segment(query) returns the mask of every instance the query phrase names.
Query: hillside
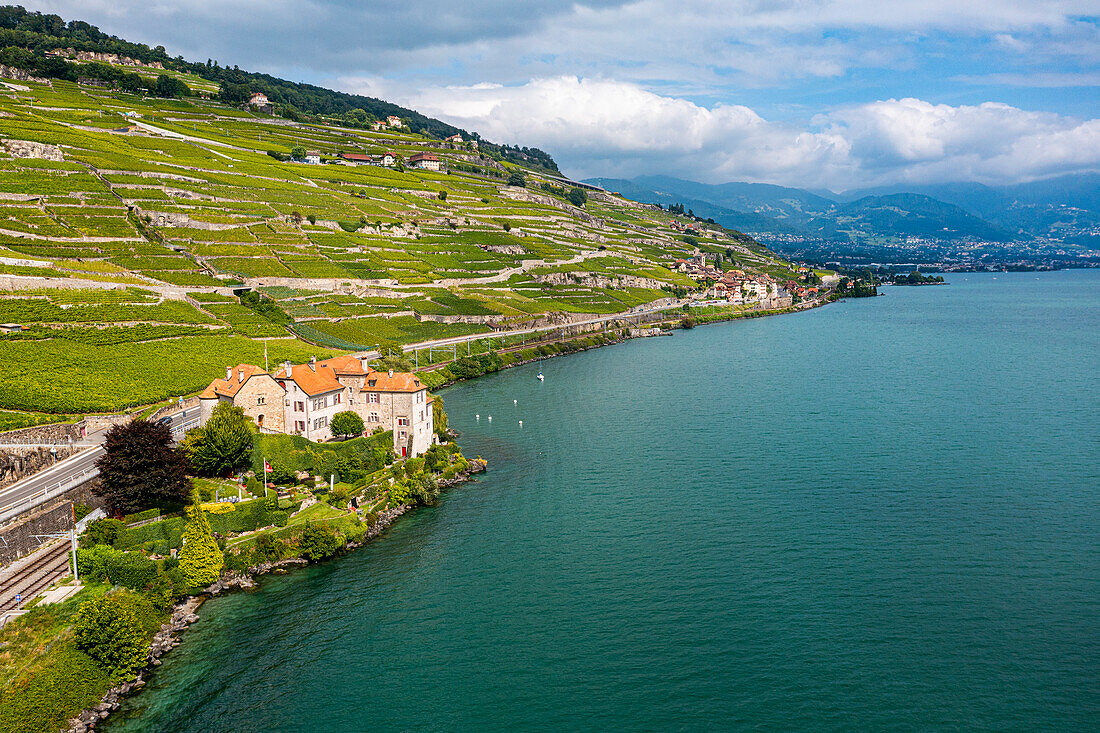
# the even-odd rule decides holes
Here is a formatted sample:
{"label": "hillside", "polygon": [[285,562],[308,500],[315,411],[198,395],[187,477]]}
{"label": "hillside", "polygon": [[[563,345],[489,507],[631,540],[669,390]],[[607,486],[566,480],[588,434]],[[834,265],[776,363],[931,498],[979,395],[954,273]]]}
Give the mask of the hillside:
{"label": "hillside", "polygon": [[[27,329],[0,337],[4,390],[0,391],[0,421],[8,427],[142,405],[194,392],[239,361],[273,364],[341,351],[387,348],[434,338],[481,334],[584,314],[619,313],[694,287],[686,276],[667,269],[676,257],[691,256],[695,240],[672,229],[668,212],[592,189],[580,207],[570,202],[570,188],[541,167],[522,167],[465,142],[443,142],[404,129],[358,130],[321,117],[312,122],[287,120],[218,101],[217,86],[197,76],[141,66],[128,66],[151,87],[164,74],[211,98],[161,99],[89,82],[0,78],[0,284],[0,322],[21,324]],[[697,236],[699,245],[741,268],[793,275],[753,240],[714,228]],[[377,156],[389,152],[394,165],[357,165],[355,156]],[[441,171],[412,168],[420,153],[436,157]],[[317,165],[289,159],[295,148],[318,152]],[[260,295],[238,299],[243,288]]]}

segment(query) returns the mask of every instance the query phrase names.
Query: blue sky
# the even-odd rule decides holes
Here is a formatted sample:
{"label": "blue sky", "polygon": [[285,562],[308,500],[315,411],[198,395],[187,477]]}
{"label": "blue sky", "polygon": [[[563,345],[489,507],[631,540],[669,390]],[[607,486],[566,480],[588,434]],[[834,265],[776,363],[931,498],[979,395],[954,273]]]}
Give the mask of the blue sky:
{"label": "blue sky", "polygon": [[1100,169],[1100,17],[1096,0],[726,0],[663,0],[544,3],[479,0],[447,4],[432,0],[82,0],[52,0],[27,7],[94,22],[107,32],[167,48],[171,54],[229,64],[388,99],[480,132],[489,139],[544,148],[573,176],[667,174],[711,182],[741,180],[837,190],[882,184],[965,180],[1006,183]]}

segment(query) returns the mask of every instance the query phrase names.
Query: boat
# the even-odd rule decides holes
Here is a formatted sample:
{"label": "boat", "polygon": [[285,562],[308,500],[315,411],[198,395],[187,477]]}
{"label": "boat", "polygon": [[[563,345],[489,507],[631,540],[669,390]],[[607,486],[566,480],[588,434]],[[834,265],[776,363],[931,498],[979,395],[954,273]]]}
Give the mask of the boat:
{"label": "boat", "polygon": [[545,378],[543,374],[540,369],[540,371],[537,375],[537,379],[541,381],[543,381]]}

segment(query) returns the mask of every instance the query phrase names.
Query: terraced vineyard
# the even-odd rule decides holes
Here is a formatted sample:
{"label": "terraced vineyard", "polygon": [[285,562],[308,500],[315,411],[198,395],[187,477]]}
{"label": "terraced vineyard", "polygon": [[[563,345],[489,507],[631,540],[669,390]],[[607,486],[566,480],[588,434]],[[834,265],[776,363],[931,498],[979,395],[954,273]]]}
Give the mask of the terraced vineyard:
{"label": "terraced vineyard", "polygon": [[[441,142],[401,129],[369,131],[319,123],[298,123],[201,99],[163,100],[59,80],[49,82],[0,81],[0,322],[22,324],[25,330],[0,337],[1,401],[5,427],[46,421],[90,411],[112,411],[197,391],[232,362],[263,362],[265,343],[270,361],[395,345],[521,326],[550,313],[617,313],[694,287],[686,277],[668,269],[676,257],[690,256],[696,245],[672,229],[668,212],[592,190],[583,209],[569,203],[561,181],[542,169],[523,169],[506,160],[480,154],[473,144]],[[787,266],[753,241],[715,229],[699,237],[698,247],[725,255],[729,265],[783,276]],[[340,155],[388,153],[403,161],[426,151],[438,157],[442,171],[351,164]],[[321,151],[323,165],[287,161],[293,148]],[[207,80],[172,72],[196,91],[215,92]],[[263,294],[262,308],[236,298],[244,287]],[[505,185],[517,171],[525,178],[523,187]]]}

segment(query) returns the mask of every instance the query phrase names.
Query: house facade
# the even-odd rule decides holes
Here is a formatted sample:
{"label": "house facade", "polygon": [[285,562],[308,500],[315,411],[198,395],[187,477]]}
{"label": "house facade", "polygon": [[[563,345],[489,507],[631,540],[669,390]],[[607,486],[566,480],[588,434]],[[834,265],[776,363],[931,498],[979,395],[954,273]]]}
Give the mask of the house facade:
{"label": "house facade", "polygon": [[393,431],[393,450],[400,457],[417,456],[426,451],[434,442],[434,423],[431,398],[426,387],[415,374],[390,370],[383,372],[370,368],[364,360],[348,355],[296,365],[287,362],[273,375],[255,366],[242,364],[235,368],[227,367],[226,379],[215,380],[200,397],[200,424],[205,424],[218,402],[224,401],[242,407],[264,432],[276,432],[300,435],[314,442],[332,440],[331,420],[337,413],[350,410],[363,418],[365,435],[378,428]]}
{"label": "house facade", "polygon": [[264,370],[252,365],[241,364],[236,367],[226,367],[226,378],[214,380],[200,396],[200,424],[206,424],[218,403],[225,402],[241,407],[246,415],[253,420],[263,432],[286,432],[284,401],[284,388]]}
{"label": "house facade", "polygon": [[408,161],[410,166],[414,168],[437,171],[440,171],[440,161],[438,157],[429,153],[418,153],[409,157]]}
{"label": "house facade", "polygon": [[312,164],[317,165],[321,164],[321,153],[318,151],[308,151],[306,155],[305,160],[307,164]]}

